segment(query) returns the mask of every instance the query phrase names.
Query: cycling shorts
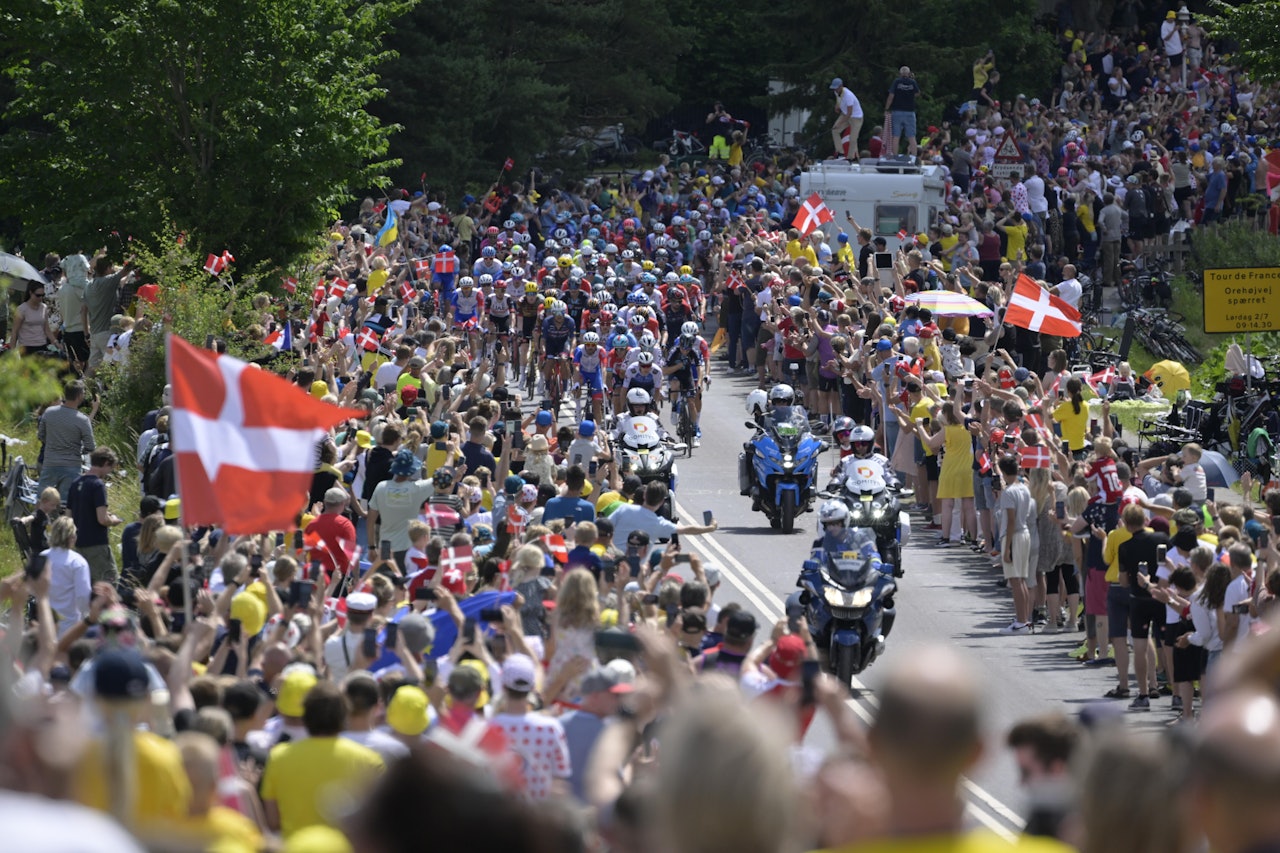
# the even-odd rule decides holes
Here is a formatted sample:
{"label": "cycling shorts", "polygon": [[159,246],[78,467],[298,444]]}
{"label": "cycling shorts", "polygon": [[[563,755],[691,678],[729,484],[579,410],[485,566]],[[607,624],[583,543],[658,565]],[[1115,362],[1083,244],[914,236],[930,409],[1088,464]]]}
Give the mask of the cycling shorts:
{"label": "cycling shorts", "polygon": [[583,385],[590,389],[592,399],[602,399],[604,391],[603,382],[603,375],[601,371],[585,371],[579,370],[579,375]]}

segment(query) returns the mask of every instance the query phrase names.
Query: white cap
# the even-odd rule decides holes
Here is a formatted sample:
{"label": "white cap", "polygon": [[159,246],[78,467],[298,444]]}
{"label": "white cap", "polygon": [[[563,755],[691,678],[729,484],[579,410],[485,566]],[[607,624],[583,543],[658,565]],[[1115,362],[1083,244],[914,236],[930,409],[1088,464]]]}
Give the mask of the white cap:
{"label": "white cap", "polygon": [[377,600],[375,596],[369,593],[364,593],[358,592],[348,595],[346,599],[348,612],[354,611],[365,612],[371,612],[377,608]]}

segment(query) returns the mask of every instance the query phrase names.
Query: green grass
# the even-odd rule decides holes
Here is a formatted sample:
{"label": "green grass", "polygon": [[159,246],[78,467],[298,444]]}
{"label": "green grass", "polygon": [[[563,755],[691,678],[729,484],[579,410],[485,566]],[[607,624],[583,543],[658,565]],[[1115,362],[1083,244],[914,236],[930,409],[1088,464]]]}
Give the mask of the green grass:
{"label": "green grass", "polygon": [[[109,510],[129,523],[137,517],[141,491],[136,471],[131,462],[133,455],[131,448],[120,454],[122,460],[128,461],[108,483]],[[35,422],[26,422],[2,428],[8,436],[25,440],[27,444],[13,449],[32,465],[39,454],[39,443],[37,439]],[[6,528],[0,535],[0,579],[24,568],[10,529]],[[112,544],[118,546],[120,533],[124,527],[113,528]]]}

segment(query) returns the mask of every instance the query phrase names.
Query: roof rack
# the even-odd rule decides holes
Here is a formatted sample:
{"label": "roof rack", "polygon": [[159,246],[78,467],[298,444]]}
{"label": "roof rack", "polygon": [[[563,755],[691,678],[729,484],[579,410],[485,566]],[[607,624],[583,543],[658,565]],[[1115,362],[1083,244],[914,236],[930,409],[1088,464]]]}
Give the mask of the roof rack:
{"label": "roof rack", "polygon": [[811,170],[836,173],[845,172],[860,174],[924,174],[926,170],[918,158],[907,155],[900,155],[896,157],[878,158],[864,158],[851,163],[843,159],[834,159],[819,161],[812,164]]}

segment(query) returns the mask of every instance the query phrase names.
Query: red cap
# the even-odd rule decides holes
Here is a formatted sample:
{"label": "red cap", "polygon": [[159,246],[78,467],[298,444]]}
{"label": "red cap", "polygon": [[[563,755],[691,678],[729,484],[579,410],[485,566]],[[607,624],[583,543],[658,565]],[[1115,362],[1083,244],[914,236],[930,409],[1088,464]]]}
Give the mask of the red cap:
{"label": "red cap", "polygon": [[769,668],[782,680],[793,680],[793,676],[797,673],[806,654],[806,644],[802,638],[792,633],[779,638],[774,651],[768,661]]}

